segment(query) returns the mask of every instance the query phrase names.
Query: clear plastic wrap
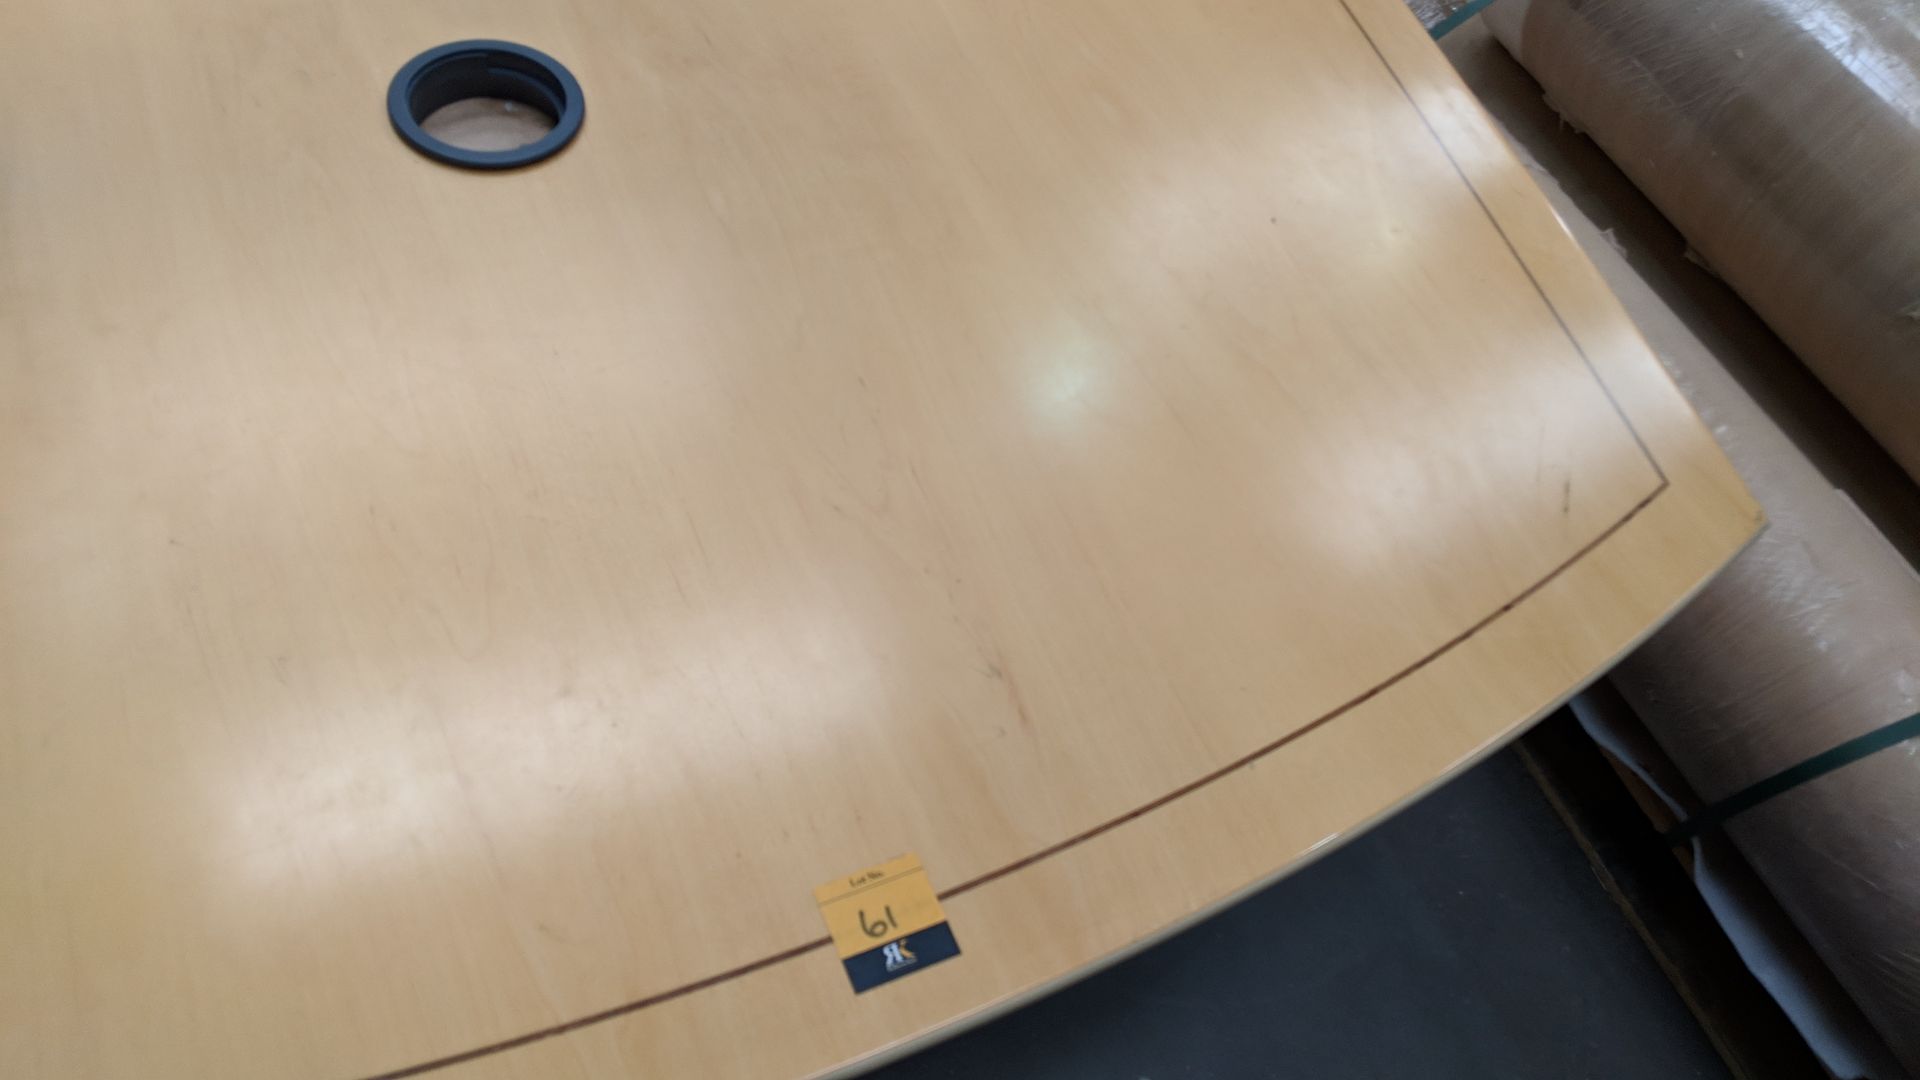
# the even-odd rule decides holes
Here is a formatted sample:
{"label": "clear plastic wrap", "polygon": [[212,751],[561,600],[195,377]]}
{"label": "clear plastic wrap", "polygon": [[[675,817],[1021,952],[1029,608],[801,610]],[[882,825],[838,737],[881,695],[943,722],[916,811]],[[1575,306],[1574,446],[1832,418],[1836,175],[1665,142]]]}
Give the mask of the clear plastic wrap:
{"label": "clear plastic wrap", "polygon": [[[1783,460],[1752,485],[1774,524],[1685,611],[1613,672],[1614,682],[1700,797],[1714,801],[1856,736],[1920,710],[1920,581],[1876,532],[1803,461]],[[1920,1075],[1920,743],[1910,741],[1803,784],[1728,821],[1725,830],[1909,1071]],[[1751,476],[1755,455],[1734,453]]]}
{"label": "clear plastic wrap", "polygon": [[1567,118],[1588,132],[1683,233],[1700,259],[1740,293],[1913,476],[1920,479],[1920,0],[1512,0],[1491,7],[1486,18]]}

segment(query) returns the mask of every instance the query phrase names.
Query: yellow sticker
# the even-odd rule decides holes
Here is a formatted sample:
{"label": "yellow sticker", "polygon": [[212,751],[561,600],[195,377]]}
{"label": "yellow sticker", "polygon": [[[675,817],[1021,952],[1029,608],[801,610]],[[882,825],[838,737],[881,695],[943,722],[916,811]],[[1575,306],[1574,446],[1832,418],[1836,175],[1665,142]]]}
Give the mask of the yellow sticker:
{"label": "yellow sticker", "polygon": [[925,869],[916,856],[908,854],[819,886],[813,891],[836,949],[857,993],[957,954],[959,950]]}
{"label": "yellow sticker", "polygon": [[841,959],[862,953],[945,921],[937,896],[917,856],[909,854],[816,887],[815,896]]}

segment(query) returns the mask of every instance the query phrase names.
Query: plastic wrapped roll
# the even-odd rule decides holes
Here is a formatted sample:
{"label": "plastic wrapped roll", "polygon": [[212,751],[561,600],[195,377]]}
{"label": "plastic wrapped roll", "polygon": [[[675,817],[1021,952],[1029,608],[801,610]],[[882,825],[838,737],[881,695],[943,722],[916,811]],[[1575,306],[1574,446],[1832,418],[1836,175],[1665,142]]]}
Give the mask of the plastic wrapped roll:
{"label": "plastic wrapped roll", "polygon": [[1920,0],[1514,0],[1493,6],[1486,16],[1501,40],[1539,80],[1563,115],[1588,132],[1688,238],[1696,253],[1754,307],[1910,473],[1920,479]]}
{"label": "plastic wrapped roll", "polygon": [[[1689,607],[1614,672],[1613,680],[1702,799],[1717,800],[1862,734],[1920,711],[1920,583],[1890,547],[1802,458],[1762,444],[1728,449],[1748,472],[1773,526]],[[1910,740],[1793,788],[1729,820],[1724,828],[1908,1071],[1920,1076],[1920,744]]]}

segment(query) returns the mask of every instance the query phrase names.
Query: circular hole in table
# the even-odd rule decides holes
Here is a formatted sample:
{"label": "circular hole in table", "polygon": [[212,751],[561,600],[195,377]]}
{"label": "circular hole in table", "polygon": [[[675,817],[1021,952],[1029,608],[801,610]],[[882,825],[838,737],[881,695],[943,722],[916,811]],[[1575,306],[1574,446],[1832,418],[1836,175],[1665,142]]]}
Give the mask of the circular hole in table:
{"label": "circular hole in table", "polygon": [[426,51],[407,63],[394,78],[387,93],[390,120],[403,141],[427,157],[451,165],[476,169],[509,169],[537,163],[560,151],[577,135],[584,118],[584,100],[578,83],[562,64],[537,50],[508,42],[479,40],[452,43]]}

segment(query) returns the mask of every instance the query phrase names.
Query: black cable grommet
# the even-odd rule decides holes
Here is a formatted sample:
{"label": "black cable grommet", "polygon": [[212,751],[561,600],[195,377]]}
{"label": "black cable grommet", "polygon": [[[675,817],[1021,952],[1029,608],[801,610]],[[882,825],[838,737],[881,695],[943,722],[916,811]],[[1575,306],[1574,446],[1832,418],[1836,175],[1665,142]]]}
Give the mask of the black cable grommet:
{"label": "black cable grommet", "polygon": [[[509,169],[536,163],[557,153],[576,136],[584,119],[584,102],[579,84],[563,65],[537,50],[504,41],[474,40],[445,44],[414,57],[395,76],[389,88],[388,109],[392,125],[402,140],[425,156],[450,165],[481,170]],[[554,127],[540,139],[518,148],[496,151],[469,151],[433,137],[420,124],[437,109],[453,102],[476,97],[490,97],[514,101],[539,110],[554,119]]]}

